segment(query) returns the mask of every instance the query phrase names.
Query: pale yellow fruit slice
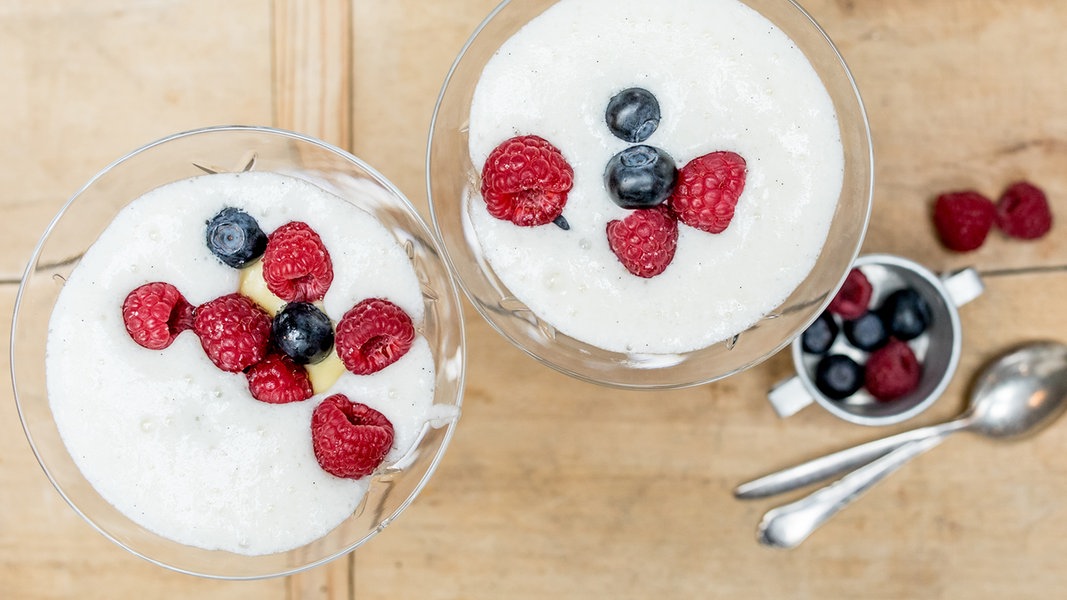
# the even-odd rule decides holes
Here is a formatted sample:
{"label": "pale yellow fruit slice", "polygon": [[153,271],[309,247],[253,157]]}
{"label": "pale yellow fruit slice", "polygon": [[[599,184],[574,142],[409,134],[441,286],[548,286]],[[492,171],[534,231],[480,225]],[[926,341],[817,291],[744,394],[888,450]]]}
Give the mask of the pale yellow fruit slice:
{"label": "pale yellow fruit slice", "polygon": [[239,293],[253,300],[273,317],[283,308],[286,302],[274,294],[269,290],[263,276],[263,268],[261,259],[240,270]]}
{"label": "pale yellow fruit slice", "polygon": [[321,362],[305,365],[306,370],[308,374],[315,394],[323,393],[330,388],[345,371],[345,367],[336,352],[336,346]]}

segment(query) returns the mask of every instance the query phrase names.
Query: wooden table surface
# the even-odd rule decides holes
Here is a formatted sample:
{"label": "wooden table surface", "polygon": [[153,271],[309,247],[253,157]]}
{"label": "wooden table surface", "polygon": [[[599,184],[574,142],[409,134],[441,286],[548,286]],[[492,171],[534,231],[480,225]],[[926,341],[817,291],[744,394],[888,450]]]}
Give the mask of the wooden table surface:
{"label": "wooden table surface", "polygon": [[[1022,442],[1001,445],[965,434],[920,458],[833,520],[795,551],[772,550],[757,545],[753,531],[763,512],[783,499],[741,502],[731,496],[733,485],[768,470],[906,427],[875,429],[846,424],[813,407],[780,421],[765,402],[765,390],[791,371],[785,354],[724,382],[669,393],[622,392],[580,383],[541,366],[494,333],[468,305],[469,365],[464,416],[437,476],[414,505],[373,542],[335,563],[289,578],[250,582],[207,581],[161,570],[113,546],[72,512],[47,481],[23,437],[9,387],[0,402],[0,597],[101,599],[168,598],[287,600],[434,598],[1028,598],[1061,596],[1067,583],[1067,423]],[[347,147],[390,177],[428,217],[423,171],[424,151],[434,100],[454,55],[496,0],[324,0],[320,2],[177,0],[0,0],[0,71],[7,82],[0,97],[0,202],[3,210],[0,263],[0,307],[10,313],[21,271],[43,227],[70,194],[114,157],[171,132],[215,124],[264,124],[297,130]],[[864,250],[902,254],[940,271],[973,265],[985,275],[987,293],[962,309],[964,348],[958,373],[941,402],[908,425],[936,422],[956,414],[975,368],[1007,346],[1036,337],[1067,338],[1067,243],[1062,232],[1067,218],[1067,2],[1060,0],[806,0],[805,5],[833,38],[853,70],[868,107],[877,157],[875,208]],[[930,200],[940,191],[966,186],[994,196],[1018,177],[1044,185],[1060,219],[1047,239],[1019,243],[994,234],[981,250],[960,256],[940,249],[929,221]]]}

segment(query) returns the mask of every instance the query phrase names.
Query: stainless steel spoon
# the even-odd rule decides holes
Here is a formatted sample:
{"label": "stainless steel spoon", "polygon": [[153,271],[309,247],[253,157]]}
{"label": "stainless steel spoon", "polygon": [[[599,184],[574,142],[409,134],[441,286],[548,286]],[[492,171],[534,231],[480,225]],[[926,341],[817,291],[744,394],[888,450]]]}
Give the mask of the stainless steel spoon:
{"label": "stainless steel spoon", "polygon": [[1062,391],[1065,376],[1062,371],[1067,361],[1067,347],[1057,342],[1035,342],[1014,349],[987,365],[975,380],[972,388],[969,408],[957,418],[946,423],[922,427],[856,446],[811,460],[739,485],[734,492],[736,497],[744,499],[765,497],[793,490],[854,469],[886,454],[904,444],[933,437],[941,438],[955,431],[966,430],[997,438],[1012,437],[1031,432],[1039,425],[1046,423],[1066,408]]}
{"label": "stainless steel spoon", "polygon": [[[790,504],[768,511],[759,527],[759,541],[767,545],[793,548],[830,517],[849,504],[876,483],[914,457],[939,444],[951,432],[966,430],[997,439],[1015,438],[1034,433],[1050,423],[1067,409],[1067,346],[1054,342],[1036,342],[1018,348],[1004,355],[986,367],[977,379],[972,390],[969,408],[959,418],[943,424],[923,428],[860,446],[824,457],[823,473],[839,463],[856,464],[855,450],[866,448],[858,453],[875,460],[838,481]],[[772,485],[777,489],[792,489],[779,480]],[[792,471],[810,473],[801,465],[781,473]],[[835,461],[824,460],[838,455]]]}

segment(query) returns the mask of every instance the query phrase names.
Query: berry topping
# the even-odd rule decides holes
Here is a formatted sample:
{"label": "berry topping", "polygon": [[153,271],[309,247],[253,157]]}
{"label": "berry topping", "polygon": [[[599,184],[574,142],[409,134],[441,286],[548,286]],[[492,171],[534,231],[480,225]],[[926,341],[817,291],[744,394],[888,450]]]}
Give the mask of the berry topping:
{"label": "berry topping", "polygon": [[236,293],[217,298],[197,307],[194,312],[193,329],[200,339],[201,344],[208,357],[219,369],[229,372],[239,372],[262,360],[266,355],[270,339],[271,320],[269,315],[251,300]]}
{"label": "berry topping", "polygon": [[393,443],[394,430],[390,421],[379,412],[361,403],[354,403],[342,394],[335,394],[324,399],[314,410],[311,419],[311,435],[314,454],[320,466],[327,472],[335,476],[345,478],[359,478],[371,474],[380,465]]}
{"label": "berry topping", "polygon": [[1048,233],[1052,225],[1052,217],[1050,207],[1045,194],[1041,189],[1025,181],[1020,181],[1009,186],[996,203],[996,224],[1006,235],[1016,238],[1030,240],[1039,238]]}
{"label": "berry topping", "polygon": [[294,302],[286,305],[274,318],[272,324],[272,338],[276,347],[296,363],[302,365],[320,362],[330,353],[334,342],[334,331],[329,317],[313,304],[305,302]]}
{"label": "berry topping", "polygon": [[263,256],[263,276],[269,290],[286,302],[311,302],[322,299],[333,280],[333,271],[330,256],[318,234],[305,223],[294,221],[281,226],[270,235]]}
{"label": "berry topping", "polygon": [[648,139],[657,128],[659,124],[661,116],[659,104],[655,96],[650,92],[641,88],[630,88],[620,92],[610,99],[606,111],[605,118],[608,127],[615,136],[628,142],[639,143]]}
{"label": "berry topping", "polygon": [[869,393],[879,401],[890,401],[904,396],[917,388],[920,381],[922,369],[914,353],[907,343],[893,338],[888,344],[872,353],[867,360],[865,371],[865,384]]}
{"label": "berry topping", "polygon": [[632,209],[652,208],[664,202],[670,195],[675,185],[678,175],[674,160],[662,149],[644,145],[628,147],[611,158],[608,163],[604,175],[606,187],[613,201],[623,208]]}
{"label": "berry topping", "polygon": [[560,216],[566,203],[567,195],[573,184],[573,170],[559,150],[545,139],[537,136],[529,135],[511,138],[499,145],[489,154],[482,171],[481,193],[487,204],[488,212],[495,218],[509,221],[520,226],[535,226],[551,223]]}
{"label": "berry topping", "polygon": [[154,282],[140,286],[129,293],[122,304],[122,314],[125,327],[131,338],[140,346],[154,350],[160,350],[169,346],[178,334],[193,327],[193,307],[172,284],[161,282]]}
{"label": "berry topping", "polygon": [[249,389],[253,397],[260,401],[273,404],[280,404],[306,400],[313,395],[312,383],[306,370],[286,355],[272,352],[259,362],[251,366],[246,373]]}
{"label": "berry topping", "polygon": [[803,351],[813,354],[823,354],[829,351],[839,332],[839,328],[831,313],[824,311],[803,333],[801,337],[801,343]]}
{"label": "berry topping", "polygon": [[857,268],[852,268],[840,288],[828,306],[828,310],[846,320],[858,318],[867,312],[873,293],[873,286],[861,270]]}
{"label": "berry topping", "polygon": [[678,223],[664,205],[652,209],[635,210],[623,220],[612,220],[607,225],[607,235],[609,246],[622,264],[630,273],[639,277],[650,278],[662,273],[674,258],[678,237]]}
{"label": "berry topping", "polygon": [[849,342],[855,347],[868,352],[875,350],[886,344],[889,339],[889,334],[881,317],[877,312],[869,311],[855,319],[845,321],[842,329]]}
{"label": "berry topping", "polygon": [[947,248],[954,251],[963,252],[974,250],[982,245],[994,223],[996,215],[996,209],[991,200],[974,191],[961,191],[942,194],[935,201],[933,217],[935,227],[942,244]]}
{"label": "berry topping", "polygon": [[255,219],[241,210],[231,207],[226,207],[207,222],[206,243],[211,252],[225,264],[234,268],[242,268],[262,255],[267,244],[267,238]]}
{"label": "berry topping", "polygon": [[815,385],[828,399],[839,400],[849,397],[861,388],[864,383],[864,368],[851,358],[841,354],[833,354],[824,357],[817,363],[815,373]]}
{"label": "berry topping", "polygon": [[891,335],[900,340],[907,341],[917,337],[925,331],[931,320],[931,310],[929,304],[914,288],[902,288],[891,293],[885,300],[879,310],[883,321]]}
{"label": "berry topping", "polygon": [[711,233],[719,233],[726,229],[732,220],[738,200],[744,189],[746,177],[746,161],[738,154],[727,151],[718,151],[696,158],[682,167],[674,191],[669,200],[671,208],[682,222],[695,228]]}
{"label": "berry topping", "polygon": [[360,302],[346,313],[337,324],[335,341],[338,355],[347,370],[358,375],[368,375],[381,370],[398,360],[410,349],[416,334],[410,316],[398,306],[384,299],[372,298]]}

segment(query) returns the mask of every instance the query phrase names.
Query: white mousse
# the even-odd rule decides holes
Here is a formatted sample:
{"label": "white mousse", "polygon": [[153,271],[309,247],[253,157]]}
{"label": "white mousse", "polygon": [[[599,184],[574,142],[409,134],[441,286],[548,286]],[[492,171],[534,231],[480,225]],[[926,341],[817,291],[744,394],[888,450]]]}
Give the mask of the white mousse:
{"label": "white mousse", "polygon": [[409,352],[396,363],[369,377],[344,373],[331,389],[306,401],[282,405],[265,404],[251,398],[244,375],[222,372],[209,361],[192,331],[183,332],[166,350],[154,351],[137,346],[125,331],[120,309],[125,296],[139,285],[153,281],[170,282],[195,306],[238,289],[239,272],[222,264],[205,246],[205,223],[223,207],[236,206],[253,216],[267,234],[288,221],[303,220],[319,233],[332,258],[335,278],[323,301],[324,309],[335,323],[355,303],[369,297],[387,298],[407,311],[418,327],[423,317],[423,297],[410,261],[390,233],[368,213],[304,181],[275,173],[216,174],[180,181],[153,190],[125,207],[86,253],[64,286],[51,318],[46,361],[49,398],[61,436],[78,467],[101,496],[138,524],[160,535],[188,545],[252,555],[278,552],[301,546],[328,533],[355,511],[367,489],[368,481],[339,479],[321,470],[314,457],[310,435],[310,413],[327,394],[343,393],[382,412],[395,426],[395,441],[385,464],[400,460],[415,442],[427,421],[433,418],[434,364],[428,343],[420,335]]}
{"label": "white mousse", "polygon": [[[574,185],[563,213],[571,228],[567,232],[551,224],[527,229],[490,217],[480,196],[468,208],[475,236],[495,273],[517,298],[560,332],[606,350],[629,353],[680,353],[708,346],[738,334],[780,305],[810,272],[823,246],[842,186],[844,158],[833,102],[807,59],[780,29],[738,0],[560,0],[504,43],[486,66],[475,91],[470,116],[470,155],[479,170],[494,147],[511,136],[532,134],[543,137],[559,148],[574,170]],[[747,182],[731,226],[722,234],[709,234],[682,224],[675,258],[665,272],[649,280],[633,276],[617,260],[607,244],[606,223],[630,213],[614,204],[607,193],[602,178],[609,158],[629,145],[611,134],[603,118],[610,97],[629,87],[642,87],[657,95],[663,120],[646,143],[666,150],[680,167],[692,159],[717,150],[735,151],[747,160]]]}

